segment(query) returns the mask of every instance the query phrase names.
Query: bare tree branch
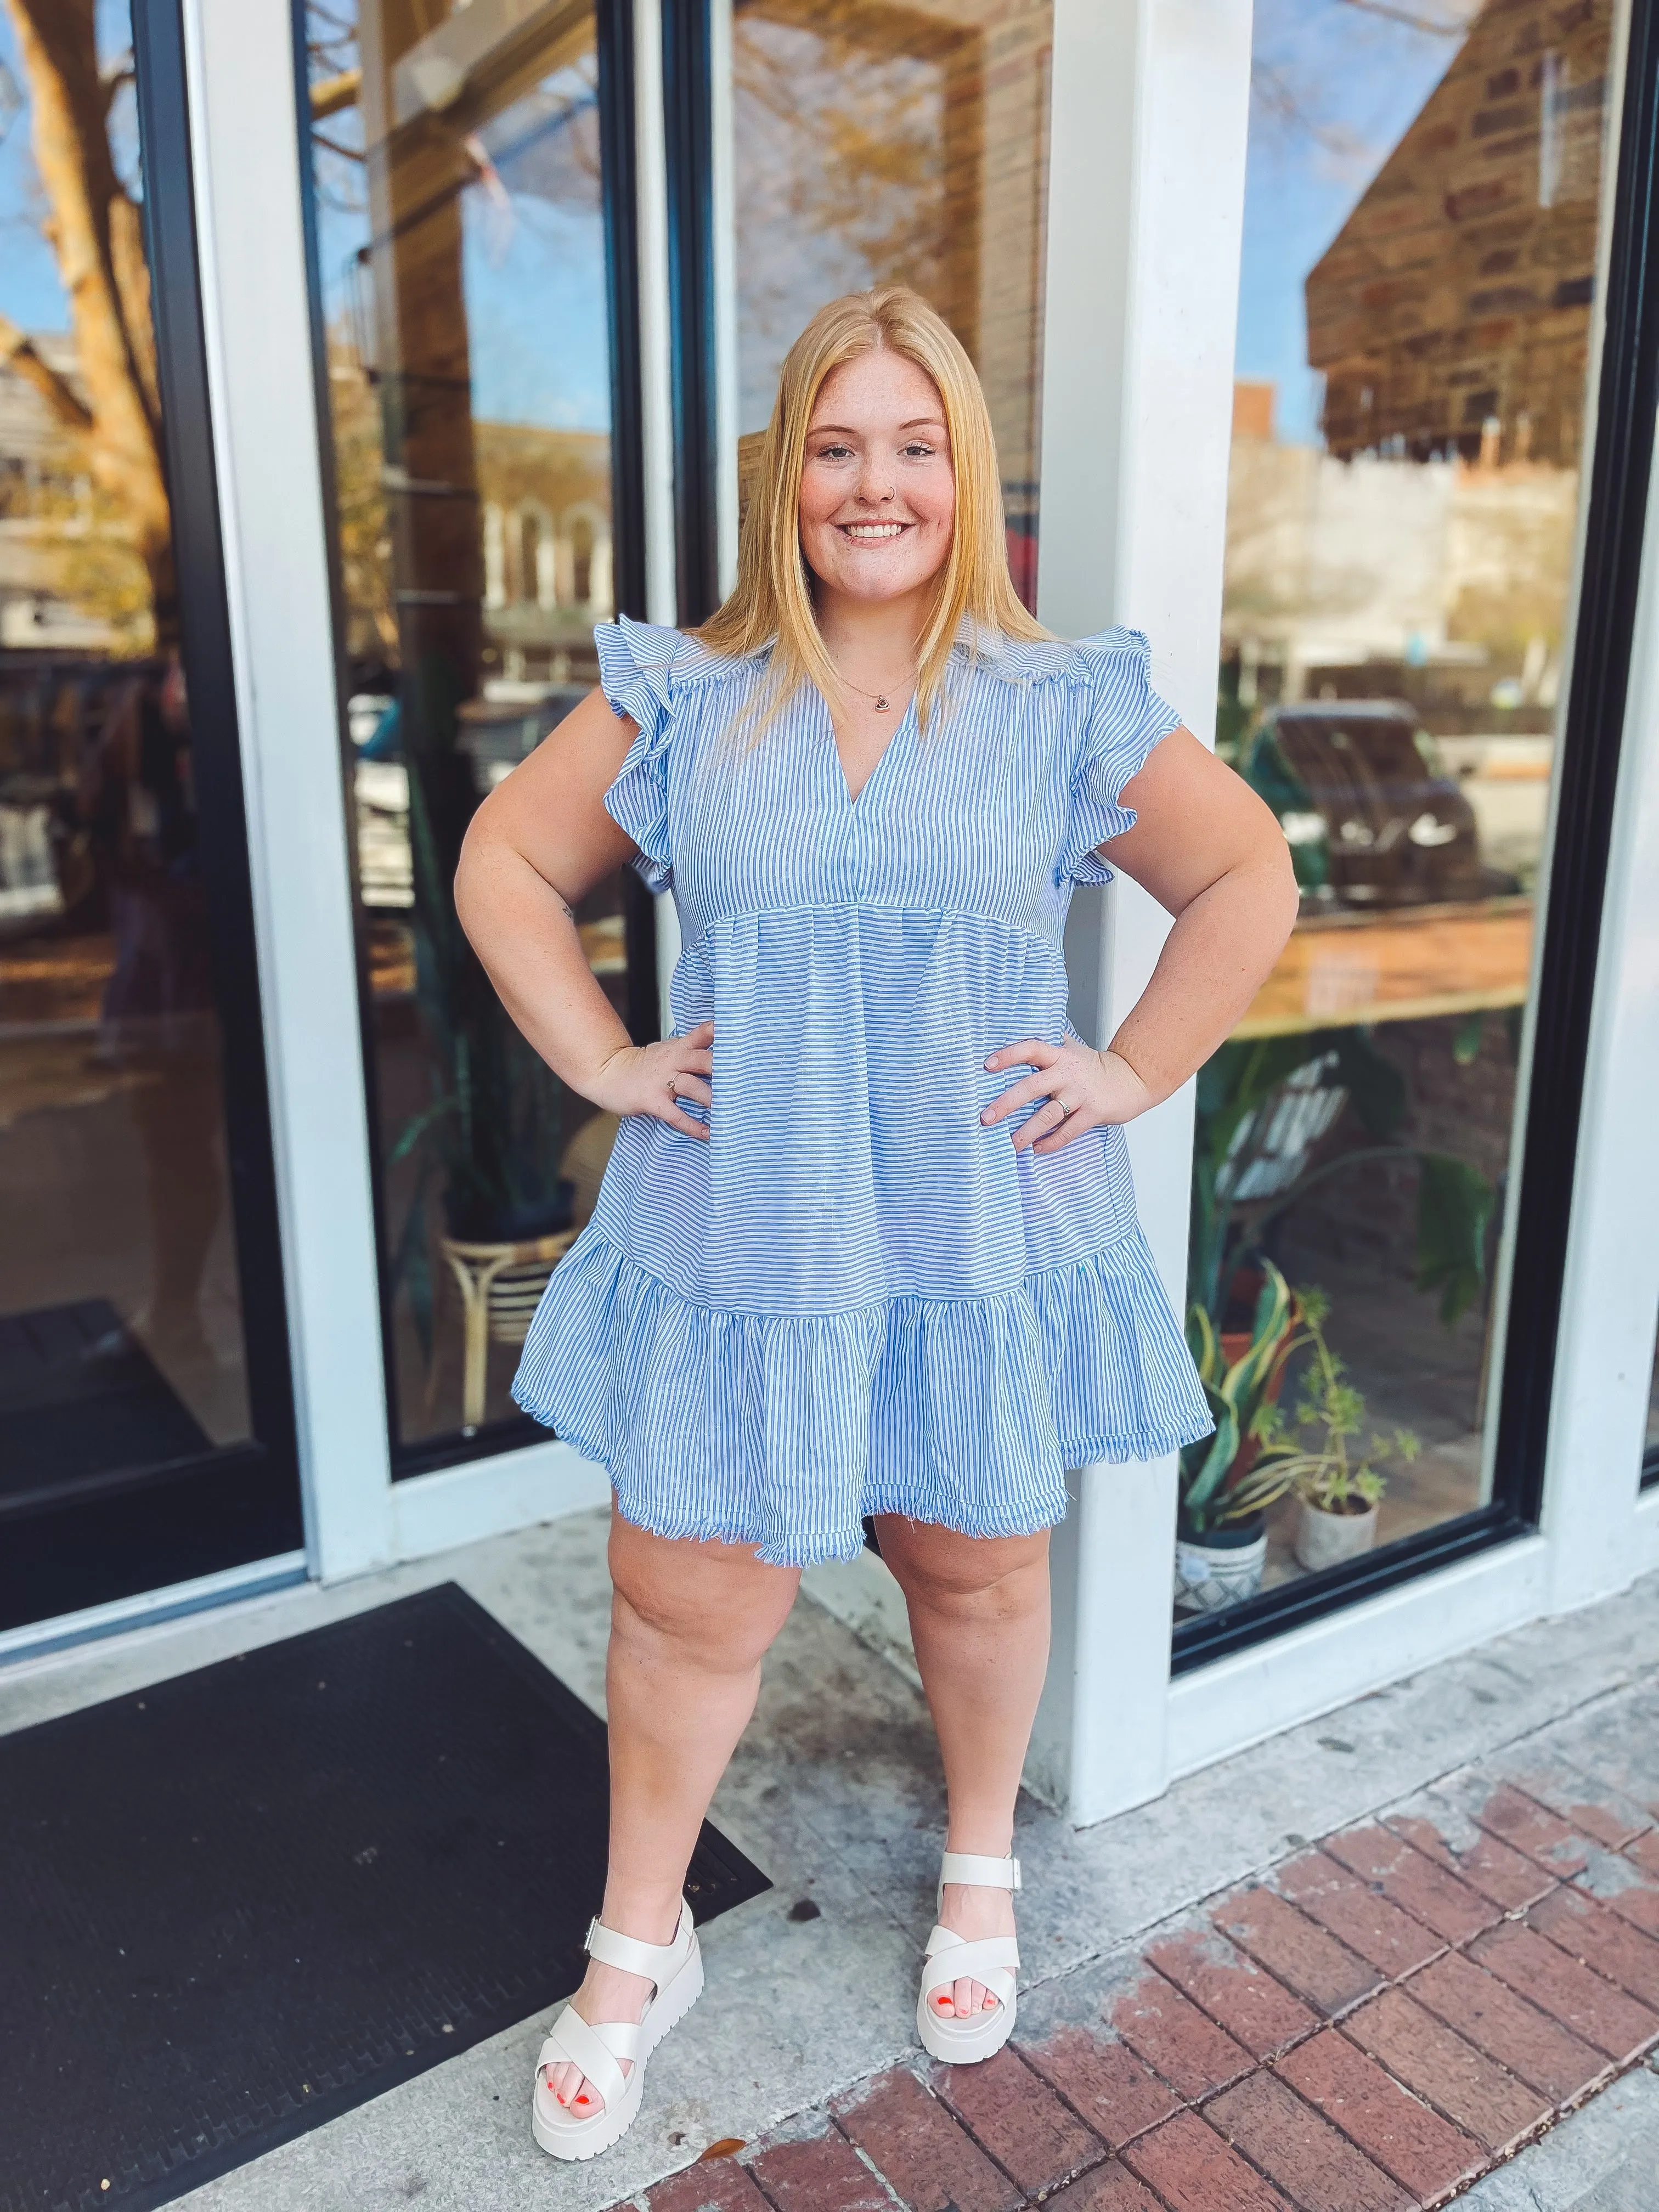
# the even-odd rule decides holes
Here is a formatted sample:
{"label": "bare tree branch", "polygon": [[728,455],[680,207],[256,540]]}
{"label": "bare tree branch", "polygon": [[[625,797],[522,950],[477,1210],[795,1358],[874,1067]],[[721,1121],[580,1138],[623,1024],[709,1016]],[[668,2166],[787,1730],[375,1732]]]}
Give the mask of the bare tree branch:
{"label": "bare tree branch", "polygon": [[354,67],[314,82],[310,88],[310,107],[313,122],[319,121],[342,110],[356,105],[361,90],[362,70]]}
{"label": "bare tree branch", "polygon": [[1339,3],[1362,12],[1369,13],[1432,36],[1462,40],[1468,30],[1472,15],[1461,18],[1434,18],[1420,15],[1410,9],[1390,3],[1390,0],[1339,0]]}

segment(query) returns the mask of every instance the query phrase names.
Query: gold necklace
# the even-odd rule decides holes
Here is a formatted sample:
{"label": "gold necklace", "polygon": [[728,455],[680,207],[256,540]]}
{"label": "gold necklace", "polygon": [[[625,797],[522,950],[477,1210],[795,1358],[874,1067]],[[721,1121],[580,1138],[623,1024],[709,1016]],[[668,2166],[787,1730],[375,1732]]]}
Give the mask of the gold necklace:
{"label": "gold necklace", "polygon": [[[837,679],[848,688],[872,702],[874,712],[884,713],[890,710],[890,701],[886,692],[872,694],[852,684],[836,670]],[[905,681],[914,684],[916,672],[913,671]]]}

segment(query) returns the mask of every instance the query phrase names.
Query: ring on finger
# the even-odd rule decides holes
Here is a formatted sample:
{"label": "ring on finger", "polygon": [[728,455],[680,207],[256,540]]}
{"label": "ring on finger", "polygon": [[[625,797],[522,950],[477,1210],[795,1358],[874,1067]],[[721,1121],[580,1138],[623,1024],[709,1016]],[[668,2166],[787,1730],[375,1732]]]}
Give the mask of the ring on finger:
{"label": "ring on finger", "polygon": [[1066,1101],[1056,1096],[1051,1099],[1051,1103],[1059,1109],[1063,1116],[1069,1115],[1073,1109]]}

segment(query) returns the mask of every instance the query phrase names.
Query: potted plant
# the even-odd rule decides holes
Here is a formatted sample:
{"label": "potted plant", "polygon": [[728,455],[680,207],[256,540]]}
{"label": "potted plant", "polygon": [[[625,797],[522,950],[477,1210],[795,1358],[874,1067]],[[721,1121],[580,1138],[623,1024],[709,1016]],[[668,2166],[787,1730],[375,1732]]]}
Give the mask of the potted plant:
{"label": "potted plant", "polygon": [[1380,1462],[1391,1458],[1408,1462],[1418,1455],[1421,1440],[1404,1427],[1387,1435],[1373,1431],[1362,1449],[1358,1443],[1366,1427],[1365,1399],[1346,1378],[1345,1364],[1330,1351],[1322,1328],[1328,1305],[1321,1292],[1310,1289],[1298,1293],[1303,1325],[1298,1344],[1310,1347],[1312,1357],[1294,1413],[1288,1420],[1277,1403],[1266,1405],[1257,1422],[1260,1452],[1239,1494],[1262,1499],[1293,1489],[1300,1503],[1294,1549],[1298,1564],[1316,1572],[1364,1553],[1375,1543],[1379,1507],[1387,1486]]}
{"label": "potted plant", "polygon": [[1181,1457],[1181,1494],[1176,1552],[1176,1601],[1185,1612],[1214,1612],[1254,1595],[1260,1589],[1266,1553],[1265,1506],[1283,1492],[1283,1483],[1263,1498],[1253,1474],[1264,1440],[1275,1432],[1276,1402],[1289,1356],[1298,1342],[1299,1302],[1276,1267],[1266,1260],[1249,1331],[1221,1336],[1203,1304],[1194,1304],[1188,1321],[1189,1342],[1215,1424],[1214,1434],[1186,1448]]}

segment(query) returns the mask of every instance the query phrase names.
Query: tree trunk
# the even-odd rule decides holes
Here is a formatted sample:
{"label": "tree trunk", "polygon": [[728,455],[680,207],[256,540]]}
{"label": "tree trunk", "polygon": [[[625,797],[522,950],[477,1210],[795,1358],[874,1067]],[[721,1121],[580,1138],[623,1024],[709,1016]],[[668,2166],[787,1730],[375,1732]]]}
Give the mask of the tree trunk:
{"label": "tree trunk", "polygon": [[51,210],[48,233],[71,309],[80,373],[92,419],[83,434],[93,478],[114,504],[149,577],[158,644],[174,642],[179,624],[169,506],[162,468],[153,337],[137,211],[117,177],[107,138],[108,94],[98,72],[94,0],[4,0],[14,22],[32,100],[33,153]]}

